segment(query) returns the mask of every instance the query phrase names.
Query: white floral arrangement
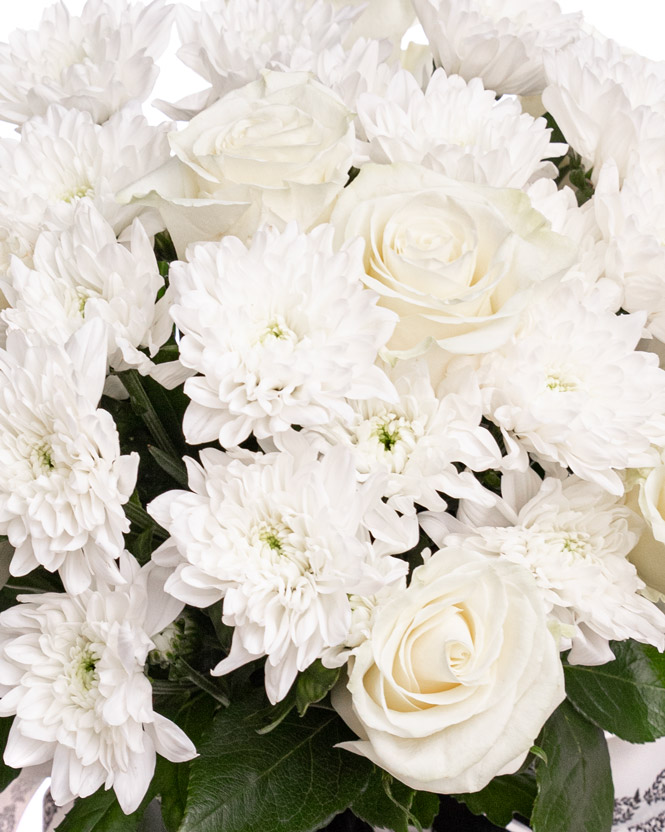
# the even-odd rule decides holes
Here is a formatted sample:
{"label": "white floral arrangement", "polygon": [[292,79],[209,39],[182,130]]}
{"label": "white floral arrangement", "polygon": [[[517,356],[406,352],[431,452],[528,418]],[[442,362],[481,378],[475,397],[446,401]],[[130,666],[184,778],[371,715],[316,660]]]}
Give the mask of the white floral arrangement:
{"label": "white floral arrangement", "polygon": [[[26,767],[43,767],[57,805],[71,804],[60,832],[129,832],[157,799],[167,832],[297,832],[426,829],[457,800],[501,828],[516,817],[537,832],[610,832],[614,802],[606,733],[639,743],[665,736],[665,372],[658,363],[665,350],[665,66],[628,51],[547,0],[203,0],[199,11],[162,1],[88,0],[78,17],[61,2],[47,9],[37,30],[16,32],[0,48],[0,119],[16,125],[16,137],[0,141],[0,568],[0,682],[1,788]],[[180,38],[179,59],[206,83],[182,101],[157,102],[168,120],[152,125],[143,113],[174,25]],[[402,46],[417,17],[429,44]]]}

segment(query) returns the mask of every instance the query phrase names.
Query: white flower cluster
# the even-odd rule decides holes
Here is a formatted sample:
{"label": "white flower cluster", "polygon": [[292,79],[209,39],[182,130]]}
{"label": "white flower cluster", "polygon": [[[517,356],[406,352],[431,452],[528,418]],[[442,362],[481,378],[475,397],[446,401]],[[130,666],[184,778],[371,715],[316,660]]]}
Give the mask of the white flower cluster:
{"label": "white flower cluster", "polygon": [[182,334],[180,362],[201,375],[186,381],[186,391],[191,400],[182,425],[188,442],[193,445],[216,439],[225,447],[236,447],[252,433],[259,439],[274,436],[293,425],[306,426],[328,423],[334,414],[349,419],[351,407],[347,400],[379,396],[392,402],[397,396],[385,373],[375,365],[378,350],[385,345],[394,328],[395,316],[376,305],[377,297],[364,290],[360,240],[336,253],[332,247],[333,228],[321,225],[309,235],[299,234],[294,222],[282,235],[266,227],[258,232],[249,250],[236,238],[190,248],[189,263],[177,263],[172,267],[173,317]]}
{"label": "white flower cluster", "polygon": [[102,123],[131,100],[144,100],[150,93],[158,74],[155,62],[167,46],[171,24],[172,7],[165,6],[164,0],[154,0],[148,4],[116,2],[112,0],[88,0],[80,16],[72,16],[62,0],[46,9],[37,31],[15,30],[8,43],[0,44],[0,118],[20,125],[37,115],[42,115],[51,103],[91,113],[96,122]]}
{"label": "white flower cluster", "polygon": [[114,789],[124,812],[136,811],[153,777],[156,751],[172,761],[188,760],[196,754],[193,744],[179,727],[152,709],[152,688],[143,671],[153,636],[176,616],[181,606],[162,592],[163,578],[152,563],[141,569],[129,553],[124,553],[122,567],[124,583],[114,589],[90,589],[76,595],[60,593],[20,596],[21,604],[0,614],[0,715],[15,716],[5,752],[5,762],[18,768],[53,761],[51,791],[58,804],[66,804],[77,796],[89,796],[101,786]]}
{"label": "white flower cluster", "polygon": [[31,345],[21,331],[9,335],[6,349],[0,353],[0,453],[5,473],[0,492],[0,527],[16,550],[9,569],[12,575],[25,575],[41,564],[51,571],[59,570],[66,587],[75,594],[88,588],[94,574],[116,583],[123,582],[115,564],[123,548],[123,533],[130,528],[122,508],[132,493],[137,478],[138,454],[121,455],[116,429],[109,412],[98,408],[106,371],[106,340],[103,326],[90,323],[62,345]]}
{"label": "white flower cluster", "polygon": [[[154,557],[161,566],[177,566],[165,589],[193,606],[206,605],[224,598],[224,622],[235,627],[233,645],[230,654],[212,672],[219,675],[266,654],[266,689],[272,702],[283,699],[295,678],[328,648],[344,643],[351,624],[350,594],[370,595],[406,574],[406,563],[389,555],[411,548],[417,541],[417,523],[401,524],[395,512],[381,502],[385,478],[378,475],[359,485],[349,452],[339,447],[319,460],[317,452],[298,442],[288,451],[265,454],[201,451],[202,467],[189,462],[189,485],[193,492],[168,492],[151,503],[151,512],[171,533],[171,538]],[[206,516],[204,525],[195,519]]]}
{"label": "white flower cluster", "polygon": [[[16,715],[4,759],[17,767],[53,761],[53,794],[58,803],[113,787],[123,811],[133,812],[148,790],[157,752],[174,762],[196,753],[180,729],[154,711],[145,667],[183,607],[208,608],[217,632],[234,631],[212,660],[191,672],[205,692],[243,665],[262,659],[269,702],[282,702],[313,663],[344,668],[332,702],[360,739],[347,745],[413,788],[448,792],[479,791],[496,775],[517,772],[547,719],[564,697],[562,650],[571,663],[596,664],[613,659],[610,641],[631,639],[665,649],[665,615],[656,604],[665,590],[665,375],[655,354],[639,349],[644,335],[665,339],[665,71],[583,32],[579,17],[563,15],[554,1],[489,3],[484,0],[414,0],[430,45],[417,57],[398,48],[412,10],[403,0],[388,3],[380,31],[371,25],[378,4],[317,0],[234,0],[167,12],[162,3],[89,0],[80,18],[57,4],[34,33],[20,33],[0,49],[0,116],[22,125],[18,138],[0,143],[0,317],[5,344],[0,351],[0,530],[13,550],[8,572],[29,582],[34,569],[57,573],[66,591],[24,595],[0,615],[0,715]],[[162,108],[187,124],[150,127],[140,110],[173,17],[180,37],[179,58],[211,86]],[[142,522],[141,568],[127,551],[139,547],[128,517]],[[565,137],[553,142],[552,122],[533,114],[545,103]],[[146,447],[141,417],[160,448]]]}
{"label": "white flower cluster", "polygon": [[[373,38],[359,37],[361,27],[355,26],[362,9],[361,4],[322,0],[286,0],[278,4],[271,0],[234,0],[221,4],[213,0],[205,0],[198,11],[181,6],[177,26],[182,44],[178,54],[181,60],[211,85],[209,89],[173,105],[161,102],[165,112],[177,118],[190,118],[228,93],[256,79],[263,69],[310,72],[337,92],[350,108],[359,92],[381,90],[397,68],[391,59],[392,45],[388,40],[376,40],[391,35],[389,20],[384,33]],[[393,1],[396,29],[405,22],[407,27],[409,14],[405,0]],[[377,17],[368,8],[364,14],[373,20]]]}
{"label": "white flower cluster", "polygon": [[665,64],[623,50],[615,41],[586,36],[572,46],[546,57],[548,83],[543,94],[543,102],[559,123],[572,147],[591,171],[596,188],[594,198],[584,207],[587,218],[585,236],[595,240],[592,261],[599,272],[617,283],[620,290],[619,305],[629,312],[647,312],[647,333],[662,342],[665,338],[665,283],[662,278],[665,261],[665,155],[662,144],[665,130]]}
{"label": "white flower cluster", "polygon": [[547,605],[559,623],[564,644],[573,646],[568,658],[571,663],[600,664],[613,659],[608,640],[632,638],[665,649],[664,617],[656,606],[638,593],[645,588],[633,565],[626,557],[636,545],[642,530],[639,516],[623,503],[596,485],[572,475],[563,480],[547,476],[543,481],[531,470],[523,474],[508,471],[502,478],[501,493],[490,508],[462,500],[457,519],[442,513],[422,514],[422,524],[432,539],[462,545],[472,550],[524,565],[532,572],[545,597]]}
{"label": "white flower cluster", "polygon": [[[9,44],[0,44],[0,118],[20,124],[19,136],[0,143],[0,289],[2,293],[0,368],[0,452],[4,473],[0,490],[0,528],[8,573],[2,579],[32,591],[0,615],[2,715],[15,715],[4,761],[19,768],[52,761],[52,792],[60,805],[100,788],[113,788],[124,812],[131,813],[140,805],[154,772],[156,751],[172,761],[192,759],[196,748],[176,725],[152,710],[152,687],[144,671],[154,637],[178,616],[183,605],[162,591],[166,575],[152,563],[141,569],[124,548],[131,524],[124,511],[137,486],[139,453],[126,451],[127,436],[118,430],[101,394],[128,395],[114,374],[128,371],[173,380],[171,364],[154,365],[152,359],[173,331],[168,292],[154,252],[154,236],[164,228],[160,215],[148,206],[119,204],[115,194],[169,157],[166,129],[149,125],[138,103],[149,95],[158,72],[155,62],[169,41],[173,10],[159,0],[148,4],[90,0],[76,17],[61,2],[47,9],[38,30],[13,33]],[[48,585],[65,591],[33,594]],[[38,569],[53,575],[31,582]]]}

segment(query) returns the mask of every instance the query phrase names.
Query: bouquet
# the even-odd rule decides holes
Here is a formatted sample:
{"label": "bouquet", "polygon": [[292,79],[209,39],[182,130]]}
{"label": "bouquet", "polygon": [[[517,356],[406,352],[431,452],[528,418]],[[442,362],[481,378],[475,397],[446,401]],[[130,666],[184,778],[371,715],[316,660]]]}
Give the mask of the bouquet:
{"label": "bouquet", "polygon": [[[665,66],[622,49],[550,0],[204,0],[199,11],[164,1],[89,0],[78,17],[60,3],[47,9],[37,30],[16,32],[0,49],[0,118],[16,125],[16,136],[0,143],[0,464],[0,600],[0,787],[25,767],[44,766],[56,804],[71,805],[60,832],[128,832],[157,799],[167,832],[312,832],[319,829],[423,831],[453,798],[502,828],[516,816],[537,832],[609,832],[614,798],[606,733],[640,744],[665,735],[665,377],[658,358],[665,342]],[[157,102],[166,119],[155,126],[143,114],[173,27],[180,39],[179,59],[204,80],[185,100]],[[416,16],[428,43],[401,45]]]}

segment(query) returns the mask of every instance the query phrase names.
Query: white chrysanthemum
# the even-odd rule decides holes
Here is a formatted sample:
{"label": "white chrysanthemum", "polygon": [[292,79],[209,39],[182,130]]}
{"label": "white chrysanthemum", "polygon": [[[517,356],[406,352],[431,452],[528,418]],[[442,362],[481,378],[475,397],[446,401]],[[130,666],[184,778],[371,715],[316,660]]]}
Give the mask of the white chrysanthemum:
{"label": "white chrysanthemum", "polygon": [[591,296],[594,308],[617,312],[623,307],[623,292],[616,279],[610,279],[610,271],[608,246],[601,229],[608,221],[608,216],[596,196],[579,207],[574,190],[567,186],[558,189],[555,180],[541,178],[525,189],[534,208],[550,221],[552,229],[575,243],[577,250],[577,259],[561,279],[567,281],[571,292],[578,297]]}
{"label": "white chrysanthemum", "polygon": [[417,522],[402,519],[382,501],[384,480],[377,476],[359,486],[350,453],[338,447],[320,460],[306,442],[295,440],[292,454],[286,451],[262,455],[239,451],[231,455],[210,449],[201,452],[202,466],[187,458],[191,492],[171,491],[156,498],[149,506],[150,513],[172,536],[153,556],[160,565],[177,567],[165,586],[174,596],[194,606],[207,606],[224,597],[223,622],[235,627],[231,652],[212,672],[222,675],[254,659],[266,656],[266,690],[272,703],[283,699],[296,676],[329,648],[344,644],[352,622],[349,595],[370,595],[405,575],[407,564],[388,555],[410,549],[417,540]]}
{"label": "white chrysanthemum", "polygon": [[573,149],[582,156],[587,168],[593,168],[593,180],[597,181],[602,164],[609,159],[616,161],[622,179],[636,162],[644,163],[648,157],[664,167],[663,136],[665,132],[665,62],[652,61],[636,54],[626,54],[615,41],[594,37],[586,37],[546,57],[546,66],[549,83],[543,94],[543,103],[552,114]]}
{"label": "white chrysanthemum", "polygon": [[39,227],[35,224],[17,220],[12,211],[5,206],[0,205],[0,277],[5,275],[14,257],[18,258],[29,266],[32,265],[32,258],[35,242],[39,232]]}
{"label": "white chrysanthemum", "polygon": [[45,225],[56,228],[71,226],[76,205],[81,198],[89,198],[118,235],[128,228],[136,216],[140,217],[149,234],[161,231],[163,224],[156,210],[139,205],[120,205],[115,198],[116,193],[134,181],[147,170],[152,170],[169,159],[169,147],[164,127],[151,127],[139,111],[129,107],[117,113],[103,125],[96,125],[88,113],[51,106],[44,117],[34,118],[23,126],[20,142],[7,142],[0,145],[0,209],[15,221],[24,223],[34,229],[34,240]]}
{"label": "white chrysanthemum", "polygon": [[219,243],[198,244],[189,249],[189,263],[174,262],[170,274],[175,300],[170,312],[182,334],[180,358],[183,365],[203,375],[187,381],[185,391],[192,401],[185,414],[183,427],[188,443],[197,444],[217,439],[226,447],[238,445],[253,432],[260,439],[286,430],[292,425],[308,426],[325,423],[334,415],[353,416],[346,398],[364,399],[379,396],[393,401],[395,393],[384,372],[374,365],[378,350],[386,343],[394,328],[395,315],[376,306],[377,296],[363,287],[362,242],[357,240],[334,253],[332,243],[334,228],[323,225],[304,235],[292,223],[282,233],[266,225],[258,231],[248,249],[238,238],[226,237]]}
{"label": "white chrysanthemum", "polygon": [[[575,278],[583,281],[595,288],[603,270],[598,265],[595,248],[599,238],[593,216],[593,200],[589,200],[583,205],[579,207],[575,191],[569,186],[557,187],[555,180],[547,178],[539,178],[525,189],[533,207],[547,219],[551,225],[552,230],[574,242],[577,250],[577,256],[572,265],[561,279],[566,280],[574,273]],[[615,311],[619,308],[617,304]]]}
{"label": "white chrysanthemum", "polygon": [[106,333],[99,322],[92,322],[78,331],[65,345],[29,346],[21,332],[10,333],[5,350],[0,351],[0,466],[3,472],[0,482],[0,531],[17,548],[10,568],[13,575],[25,575],[41,564],[50,571],[59,570],[68,592],[77,593],[88,588],[93,574],[115,583],[121,580],[115,562],[124,546],[123,535],[130,528],[122,507],[133,491],[137,475],[138,455],[120,456],[118,433],[110,413],[97,408],[106,376]]}
{"label": "white chrysanthemum", "polygon": [[499,3],[494,0],[413,0],[414,6],[429,40],[437,64],[443,67],[448,74],[457,74],[468,80],[480,76],[485,87],[501,94],[507,93],[528,96],[540,94],[547,84],[543,64],[545,53],[559,49],[581,36],[581,14],[562,14],[559,4],[553,0],[505,0]]}
{"label": "white chrysanthemum", "polygon": [[54,593],[18,596],[21,603],[0,614],[0,713],[3,717],[15,715],[4,754],[5,763],[16,768],[53,762],[50,789],[56,804],[63,805],[78,797],[87,797],[100,787],[113,788],[125,814],[137,810],[154,774],[156,752],[176,763],[196,756],[195,747],[179,727],[153,710],[151,685],[144,673],[145,660],[153,644],[151,638],[177,616],[182,606],[163,592],[164,571],[151,564],[140,570],[134,559],[125,552],[122,569],[126,583],[119,587],[89,590],[77,596]]}
{"label": "white chrysanthemum", "polygon": [[199,12],[182,6],[179,28],[184,45],[178,53],[183,62],[211,83],[211,87],[184,99],[176,104],[161,101],[157,104],[166,114],[177,119],[189,119],[231,91],[258,79],[264,69],[313,73],[319,81],[337,93],[349,109],[354,111],[360,94],[368,92],[382,94],[400,66],[396,60],[390,60],[393,47],[389,41],[350,36],[350,28],[361,10],[342,3],[333,5],[322,0],[283,0],[277,5],[274,0],[231,0],[222,6],[208,2]]}
{"label": "white chrysanthemum", "polygon": [[473,474],[459,472],[453,463],[461,463],[475,470],[485,470],[499,465],[501,456],[498,446],[488,431],[480,426],[482,411],[480,392],[473,373],[465,372],[455,377],[448,377],[436,393],[432,387],[426,360],[399,361],[388,374],[399,395],[399,402],[391,404],[379,399],[353,403],[353,419],[338,419],[329,424],[303,432],[308,437],[320,436],[332,445],[343,445],[351,449],[360,481],[379,471],[388,475],[388,487],[385,494],[390,505],[402,513],[414,514],[416,503],[432,510],[445,510],[446,504],[438,492],[454,497],[487,498]]}
{"label": "white chrysanthemum", "polygon": [[640,518],[619,500],[596,485],[571,476],[563,480],[548,477],[543,481],[529,469],[524,473],[506,472],[502,479],[502,495],[491,508],[461,500],[457,523],[450,515],[438,514],[421,515],[421,522],[429,536],[439,545],[463,545],[476,551],[526,566],[534,575],[550,614],[557,620],[563,639],[561,649],[571,647],[570,663],[601,664],[614,658],[608,641],[632,638],[665,650],[665,616],[655,605],[640,594],[645,585],[627,556],[637,542],[642,528]]}
{"label": "white chrysanthemum", "polygon": [[584,224],[582,213],[585,206],[579,206],[574,190],[568,186],[558,187],[554,180],[547,178],[539,178],[525,189],[533,207],[549,221],[553,231],[573,239],[579,249],[582,245],[584,233],[579,231],[579,226]]}
{"label": "white chrysanthemum", "polygon": [[[383,95],[399,69],[399,63],[387,61],[390,56],[390,47],[387,42],[363,38],[359,38],[347,49],[337,45],[321,51],[318,55],[307,58],[299,68],[313,72],[323,84],[336,92],[351,111],[356,112],[360,96],[366,94]],[[356,132],[363,136],[362,126],[356,118]]]}
{"label": "white chrysanthemum", "polygon": [[453,178],[501,187],[522,188],[535,178],[552,175],[556,168],[545,159],[565,155],[566,145],[550,143],[551,130],[547,129],[544,119],[535,119],[523,113],[518,100],[506,98],[497,101],[494,92],[484,89],[480,78],[474,78],[468,83],[459,76],[447,76],[443,69],[438,69],[433,75],[424,94],[411,72],[401,71],[391,82],[384,96],[361,95],[357,104],[358,117],[369,142],[366,152],[368,158],[377,163],[414,162],[439,171]]}
{"label": "white chrysanthemum", "polygon": [[75,205],[71,229],[58,232],[43,232],[37,240],[31,270],[20,259],[14,259],[5,282],[0,280],[0,287],[11,306],[0,315],[10,331],[18,329],[56,343],[63,343],[86,322],[96,318],[104,322],[108,335],[108,364],[117,371],[136,368],[145,375],[153,369],[152,361],[137,348],[144,347],[153,355],[168,338],[172,327],[165,299],[156,304],[156,295],[165,283],[159,272],[151,243],[140,221],[134,221],[128,246],[118,243],[113,228],[87,199]]}
{"label": "white chrysanthemum", "polygon": [[345,6],[336,10],[330,3],[320,0],[310,3],[305,0],[228,0],[222,4],[215,0],[205,0],[197,10],[183,6],[179,7],[177,25],[182,45],[177,54],[180,60],[212,85],[210,89],[187,98],[173,106],[160,102],[161,109],[177,118],[190,118],[230,91],[257,80],[262,69],[279,69],[312,70],[320,54],[332,47],[342,44],[360,10]]}
{"label": "white chrysanthemum", "polygon": [[617,305],[630,312],[645,312],[647,316],[647,329],[650,334],[665,342],[665,169],[661,172],[635,165],[620,185],[619,171],[613,160],[604,164],[599,174],[594,196],[584,207],[590,212],[585,231],[585,240],[593,240],[593,266],[584,258],[585,271],[614,280],[619,295]]}
{"label": "white chrysanthemum", "polygon": [[[17,221],[10,209],[0,205],[0,281],[4,278],[13,260],[17,259],[31,267],[35,241],[39,233],[39,227],[33,224]],[[0,346],[5,346],[6,330],[6,323],[0,319]],[[7,299],[0,288],[0,309],[4,309],[9,305]]]}
{"label": "white chrysanthemum", "polygon": [[645,315],[615,315],[579,301],[569,282],[561,289],[545,298],[533,309],[529,326],[506,347],[486,358],[480,371],[480,384],[484,387],[486,415],[511,435],[542,464],[556,463],[618,495],[623,494],[623,483],[614,469],[651,466],[658,463],[658,452],[651,444],[665,445],[665,372],[659,369],[657,356],[636,350],[644,325]]}
{"label": "white chrysanthemum", "polygon": [[[352,595],[348,597],[351,609],[351,623],[344,643],[327,649],[322,656],[322,663],[328,668],[341,667],[346,663],[356,649],[371,636],[372,629],[378,612],[385,603],[389,603],[395,596],[405,591],[407,587],[406,578],[401,579],[383,587],[379,592],[372,596]],[[430,550],[424,550],[423,557],[431,555]]]}
{"label": "white chrysanthemum", "polygon": [[[415,14],[411,0],[328,0],[335,8],[339,9],[345,6],[354,6],[362,11],[344,42],[350,47],[362,38],[376,38],[387,39],[398,49],[406,32],[415,20]],[[311,6],[313,0],[306,0]]]}
{"label": "white chrysanthemum", "polygon": [[158,73],[154,60],[159,57],[167,46],[172,21],[171,8],[164,5],[164,0],[155,0],[148,5],[126,1],[88,0],[80,16],[72,16],[63,1],[46,8],[38,29],[31,31],[17,30],[10,35],[9,43],[0,43],[0,118],[20,125],[34,116],[43,114],[49,105],[55,103],[70,108],[89,112],[97,123],[101,123],[131,100],[145,100],[151,91]]}

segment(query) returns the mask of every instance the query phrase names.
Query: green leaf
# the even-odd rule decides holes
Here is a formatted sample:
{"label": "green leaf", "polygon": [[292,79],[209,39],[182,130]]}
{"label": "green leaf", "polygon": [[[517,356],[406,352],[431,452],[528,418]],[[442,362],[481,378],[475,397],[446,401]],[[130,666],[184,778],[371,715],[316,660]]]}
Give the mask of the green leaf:
{"label": "green leaf", "polygon": [[538,791],[531,818],[533,832],[610,832],[612,826],[614,795],[608,748],[602,730],[585,719],[566,699],[549,719],[543,730],[540,743],[548,758],[547,766],[539,759],[536,764]]}
{"label": "green leaf", "polygon": [[290,716],[270,734],[258,736],[256,714],[262,705],[245,699],[218,713],[200,750],[201,756],[192,763],[187,808],[181,832],[312,832],[321,828],[335,815],[347,808],[367,783],[372,767],[365,759],[333,747],[338,743],[351,738],[350,733],[336,713],[313,708],[302,718]]}
{"label": "green leaf", "polygon": [[[104,823],[104,816],[108,819],[111,815],[114,806],[119,808],[113,791],[100,789],[92,795],[84,799],[77,799],[74,805],[69,811],[59,826],[60,832],[92,832],[92,830],[99,830],[103,828],[100,824]],[[120,832],[121,827],[116,827]]]}
{"label": "green leaf", "polygon": [[150,559],[155,546],[153,541],[155,528],[152,525],[136,535],[128,535],[126,541],[127,547],[141,565],[146,564]]}
{"label": "green leaf", "polygon": [[[154,778],[140,806],[133,814],[125,815],[119,805],[112,789],[107,791],[102,788],[89,797],[83,799],[79,798],[58,827],[59,832],[137,832],[148,806],[157,795],[161,795],[162,815],[169,832],[177,832],[180,826],[185,805],[190,763],[171,763],[158,755]],[[189,700],[174,719],[196,744],[205,727],[210,721],[216,705],[205,696],[199,695]]]}
{"label": "green leaf", "polygon": [[501,494],[501,472],[489,470],[489,471],[480,472],[477,477],[485,487],[497,494]]}
{"label": "green leaf", "polygon": [[232,641],[233,632],[233,628],[227,625],[223,624],[222,620],[223,608],[223,601],[221,600],[207,607],[205,611],[211,622],[220,644],[227,652],[230,650]]}
{"label": "green leaf", "polygon": [[125,815],[119,805],[112,789],[106,791],[102,788],[90,796],[83,799],[79,798],[58,827],[59,832],[133,832],[137,830],[145,809],[152,798],[150,790],[137,811],[129,815]]}
{"label": "green leaf", "polygon": [[396,799],[392,801],[383,786],[383,771],[379,768],[375,767],[369,780],[367,787],[360,796],[353,801],[350,808],[354,814],[374,827],[388,829],[394,832],[408,832],[408,812],[398,806],[395,800],[400,802],[409,810],[414,797],[414,791],[401,783],[394,782],[392,788],[392,795]]}
{"label": "green leaf", "polygon": [[653,647],[632,641],[611,643],[616,660],[600,666],[589,667],[578,665],[565,665],[566,689],[568,697],[577,710],[598,726],[632,743],[642,743],[652,741],[665,735],[665,655]]}
{"label": "green leaf", "polygon": [[[553,116],[548,111],[544,115],[547,125],[552,131],[550,138],[550,143],[567,143],[562,131],[561,130]],[[549,157],[552,158],[559,158],[557,157]]]}
{"label": "green leaf", "polygon": [[177,259],[177,254],[170,235],[168,231],[163,231],[155,234],[154,246],[154,250],[156,257],[159,261],[171,262]]}
{"label": "green leaf", "polygon": [[[157,412],[162,423],[172,443],[177,449],[176,457],[181,458],[188,449],[182,431],[182,420],[189,401],[181,386],[172,390],[168,390],[150,377],[141,377],[142,382],[148,396]],[[169,344],[165,346],[155,358],[155,362],[160,363],[164,358],[168,359],[170,349]],[[177,354],[169,360],[177,359]]]}
{"label": "green leaf", "polygon": [[[179,348],[177,343],[175,341],[171,342],[168,342],[161,347],[156,355],[152,357],[153,363],[158,364],[167,362],[177,360],[179,356]],[[174,398],[180,398],[177,392],[179,388],[174,389],[176,390],[169,390],[169,398],[170,402]],[[187,402],[188,400],[183,391],[182,395]]]}
{"label": "green leaf", "polygon": [[410,567],[409,571],[410,573],[423,563],[423,558],[422,553],[424,548],[430,548],[433,552],[437,548],[427,534],[421,529],[418,543],[410,550],[399,555],[400,558],[407,561]]}
{"label": "green leaf", "polygon": [[[21,773],[20,769],[11,768],[4,763],[0,756],[0,792],[4,790]],[[0,719],[0,748],[5,749],[8,737],[13,721],[13,717],[4,717]]]}
{"label": "green leaf", "polygon": [[155,540],[162,542],[168,538],[168,532],[164,529],[136,502],[131,499],[124,506],[124,510],[127,517],[133,525],[141,532],[152,529]]}
{"label": "green leaf", "polygon": [[164,471],[179,484],[185,487],[188,487],[188,477],[186,468],[181,458],[171,456],[155,446],[148,445],[148,451],[163,471]]}
{"label": "green leaf", "polygon": [[[162,818],[168,832],[177,832],[181,825],[184,816],[191,765],[191,762],[173,763],[158,755],[154,783],[155,791],[161,795]],[[198,695],[190,700],[173,719],[198,747],[205,728],[211,723],[217,704],[206,695]]]}
{"label": "green leaf", "polygon": [[526,772],[516,774],[499,776],[494,778],[485,788],[478,792],[466,794],[454,794],[455,799],[464,803],[475,815],[484,815],[496,826],[505,827],[515,815],[520,815],[526,818],[530,817],[532,812],[537,790],[535,776]]}
{"label": "green leaf", "polygon": [[274,706],[270,706],[259,711],[256,716],[262,726],[256,730],[261,734],[269,733],[282,723],[292,710],[296,707],[300,716],[304,716],[310,706],[322,700],[334,685],[339,676],[340,668],[326,668],[318,659],[299,675],[286,696]]}
{"label": "green leaf", "polygon": [[424,829],[430,826],[439,808],[439,799],[437,795],[416,791],[392,778],[379,768],[375,767],[369,779],[367,787],[352,803],[351,810],[354,814],[374,827],[388,829],[394,832],[408,832],[408,828],[415,818]]}
{"label": "green leaf", "polygon": [[161,813],[163,822],[168,832],[177,832],[181,825],[184,815],[186,805],[187,789],[189,778],[189,765],[185,763],[174,764],[159,756],[155,776],[161,795]]}
{"label": "green leaf", "polygon": [[579,207],[586,202],[592,197],[595,189],[593,184],[590,179],[591,171],[585,171],[581,168],[571,170],[569,177],[570,182],[577,190],[576,195]]}
{"label": "green leaf", "polygon": [[270,733],[281,724],[296,706],[296,701],[295,688],[293,687],[284,698],[274,706],[272,705],[260,711],[256,714],[257,718],[260,722],[260,727],[256,729],[258,734],[262,735]]}
{"label": "green leaf", "polygon": [[439,814],[440,804],[439,795],[428,792],[416,791],[413,800],[411,807],[411,812],[420,822],[423,829],[427,829],[431,827],[435,818]]}
{"label": "green leaf", "polygon": [[133,410],[142,418],[156,445],[163,451],[173,457],[178,457],[178,451],[161,418],[165,413],[164,401],[160,402],[159,413],[147,392],[148,381],[143,379],[136,370],[127,370],[117,375],[129,395]]}
{"label": "green leaf", "polygon": [[322,700],[335,684],[340,674],[341,668],[327,668],[317,659],[299,675],[296,682],[296,705],[300,716],[304,716],[309,706]]}
{"label": "green leaf", "polygon": [[532,745],[529,753],[542,760],[546,764],[548,763],[548,759],[546,754],[542,748],[537,745]]}

